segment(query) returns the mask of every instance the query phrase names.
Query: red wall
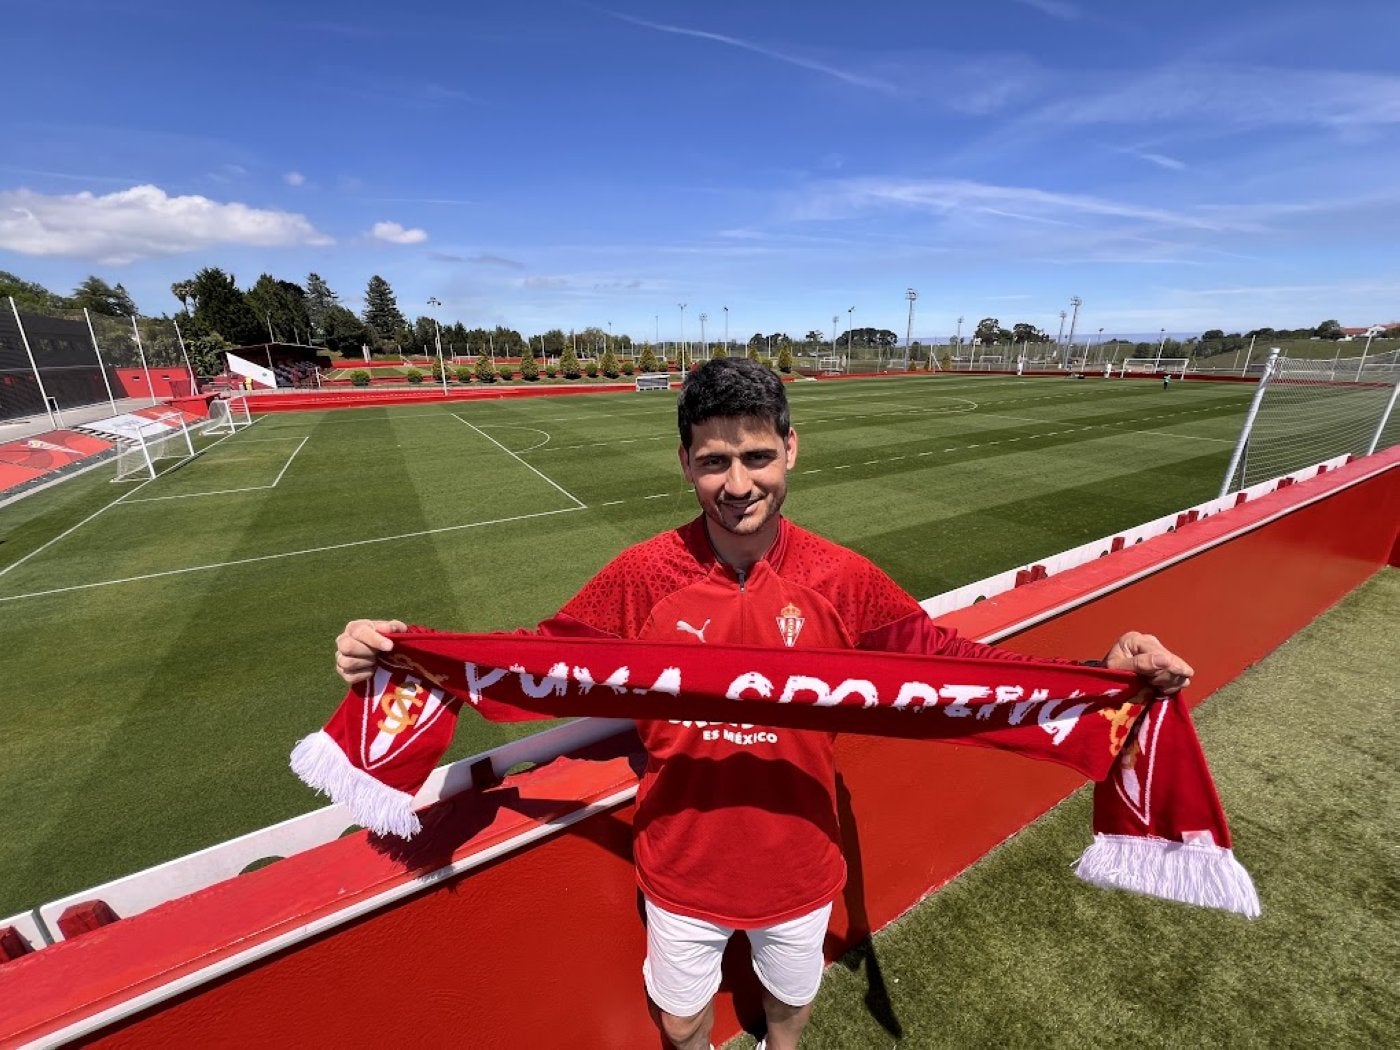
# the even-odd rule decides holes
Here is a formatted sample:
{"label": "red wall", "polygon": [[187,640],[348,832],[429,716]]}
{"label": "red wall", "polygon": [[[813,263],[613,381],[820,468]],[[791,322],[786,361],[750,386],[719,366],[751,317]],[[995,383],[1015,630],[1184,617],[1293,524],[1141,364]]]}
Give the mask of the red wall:
{"label": "red wall", "polygon": [[151,385],[147,386],[147,371],[139,368],[113,368],[120,383],[122,397],[130,398],[149,397],[182,397],[191,395],[189,375],[184,369],[168,367],[150,368],[149,373]]}
{"label": "red wall", "polygon": [[[661,1045],[645,1011],[639,968],[644,948],[630,861],[630,803],[581,820],[567,831],[230,974],[107,1031],[95,1041],[106,1047],[277,1042],[326,1047],[406,1041],[412,1045],[646,1047]],[[1097,657],[1126,626],[1153,630],[1197,665],[1197,698],[1228,681],[1395,556],[1400,499],[1400,449],[1395,449],[944,618],[972,635],[991,636],[1067,603],[1072,607],[1002,643],[1028,651]],[[363,832],[0,967],[0,1040],[31,1038],[324,916],[446,862],[489,848],[513,832],[603,798],[634,782],[626,736],[438,806],[412,858],[413,871],[374,850]],[[980,749],[843,737],[839,750],[846,842],[853,877],[832,921],[831,954],[897,915],[1077,787],[1081,779],[1058,767]],[[716,1044],[761,1012],[753,978],[742,964],[732,965],[718,1005]],[[948,797],[977,797],[977,808],[939,806]]]}

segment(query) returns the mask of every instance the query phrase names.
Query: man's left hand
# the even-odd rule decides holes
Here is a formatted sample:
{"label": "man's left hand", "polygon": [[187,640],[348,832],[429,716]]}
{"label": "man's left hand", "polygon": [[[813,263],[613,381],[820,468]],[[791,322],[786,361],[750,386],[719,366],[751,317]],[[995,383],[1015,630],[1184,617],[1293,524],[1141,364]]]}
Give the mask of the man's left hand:
{"label": "man's left hand", "polygon": [[1105,665],[1111,669],[1132,671],[1148,682],[1161,693],[1168,695],[1175,694],[1188,685],[1195,671],[1191,666],[1169,650],[1153,635],[1129,631],[1117,641],[1105,657]]}

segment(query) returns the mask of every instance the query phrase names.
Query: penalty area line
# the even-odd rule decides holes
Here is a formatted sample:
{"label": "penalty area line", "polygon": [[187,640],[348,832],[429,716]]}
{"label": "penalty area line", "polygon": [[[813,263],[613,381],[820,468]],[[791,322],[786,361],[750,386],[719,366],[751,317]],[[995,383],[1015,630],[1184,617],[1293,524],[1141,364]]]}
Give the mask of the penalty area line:
{"label": "penalty area line", "polygon": [[502,524],[580,511],[589,508],[578,506],[421,530],[400,534],[257,556],[157,572],[14,595],[0,596],[0,603],[54,595],[120,584],[137,582],[190,573],[214,570],[403,540],[486,526]]}

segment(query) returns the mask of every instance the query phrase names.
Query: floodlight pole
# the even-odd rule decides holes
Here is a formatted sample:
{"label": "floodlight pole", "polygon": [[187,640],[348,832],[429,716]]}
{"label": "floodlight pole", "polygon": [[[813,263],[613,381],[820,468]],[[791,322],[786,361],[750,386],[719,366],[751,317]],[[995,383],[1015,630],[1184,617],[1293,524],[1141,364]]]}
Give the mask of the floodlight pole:
{"label": "floodlight pole", "polygon": [[708,358],[709,354],[706,338],[706,323],[708,319],[708,314],[702,311],[699,316],[702,347],[702,356]]}
{"label": "floodlight pole", "polygon": [[1273,374],[1281,351],[1277,348],[1271,348],[1263,373],[1257,386],[1219,492],[1218,498],[1223,498],[1228,495],[1231,483],[1242,459],[1266,389]]}
{"label": "floodlight pole", "polygon": [[145,375],[148,389],[152,400],[152,406],[157,403],[149,368],[145,357],[135,313],[130,318],[132,323],[139,355]]}
{"label": "floodlight pole", "polygon": [[[448,397],[448,384],[442,352],[440,323],[434,314],[436,356],[438,360],[440,377],[444,397]],[[439,309],[443,303],[435,297],[430,297],[425,303],[431,307]]]}
{"label": "floodlight pole", "polygon": [[1158,368],[1163,351],[1165,342],[1165,329],[1162,328],[1158,347],[1156,357],[1154,361],[1154,370]]}
{"label": "floodlight pole", "polygon": [[919,295],[914,288],[910,287],[906,289],[905,296],[908,302],[908,316],[906,332],[906,343],[905,370],[908,371],[912,344],[912,324],[914,312],[914,304]]}
{"label": "floodlight pole", "polygon": [[685,370],[685,344],[684,321],[684,313],[687,303],[679,303],[680,317],[680,344],[678,347],[678,363],[683,374]]}
{"label": "floodlight pole", "polygon": [[849,373],[850,363],[852,357],[853,335],[853,315],[854,305],[848,309],[848,341],[847,370]]}
{"label": "floodlight pole", "polygon": [[725,353],[726,357],[730,355],[729,338],[729,306],[723,306],[724,316],[724,339]]}
{"label": "floodlight pole", "polygon": [[84,314],[99,366],[99,371],[103,379],[108,395],[113,414],[117,415],[117,410],[114,397],[109,378],[106,372],[93,326],[87,308],[84,308]]}
{"label": "floodlight pole", "polygon": [[1070,330],[1067,343],[1066,362],[1067,364],[1072,357],[1072,350],[1079,310],[1082,305],[1082,298],[1077,296],[1071,296],[1070,301],[1073,311],[1071,319]]}

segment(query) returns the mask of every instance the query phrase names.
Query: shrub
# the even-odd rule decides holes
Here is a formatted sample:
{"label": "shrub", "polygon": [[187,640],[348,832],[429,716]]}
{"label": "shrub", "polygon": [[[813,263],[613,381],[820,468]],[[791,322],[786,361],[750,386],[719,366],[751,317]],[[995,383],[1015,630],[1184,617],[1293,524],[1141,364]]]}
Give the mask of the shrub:
{"label": "shrub", "polygon": [[414,385],[422,384],[424,378],[424,374],[421,370],[414,368],[406,370],[405,377],[408,383]]}
{"label": "shrub", "polygon": [[511,380],[513,374],[511,368],[508,366],[501,366],[497,372],[498,378],[503,381],[507,381]]}
{"label": "shrub", "polygon": [[473,369],[468,366],[458,366],[455,371],[455,377],[458,382],[465,384],[470,382],[473,377]]}
{"label": "shrub", "polygon": [[586,373],[589,378],[597,378],[599,374],[599,367],[596,361],[590,361],[586,368]]}
{"label": "shrub", "polygon": [[558,372],[557,368],[553,366],[549,366],[546,370],[546,376],[550,379],[557,378]]}
{"label": "shrub", "polygon": [[638,366],[643,373],[654,373],[660,370],[660,366],[657,356],[651,346],[646,346],[642,352],[639,359]]}
{"label": "shrub", "polygon": [[539,379],[540,371],[538,363],[532,352],[524,357],[521,362],[520,377],[527,382],[533,382]]}
{"label": "shrub", "polygon": [[629,361],[625,361],[622,366],[622,371],[623,375],[630,377],[635,374],[636,369],[633,363]]}
{"label": "shrub", "polygon": [[479,356],[474,369],[476,379],[480,382],[491,383],[496,381],[497,375],[493,359],[488,354],[484,353]]}
{"label": "shrub", "polygon": [[582,371],[577,357],[572,347],[566,347],[563,351],[560,358],[560,371],[565,379],[571,380],[580,378]]}
{"label": "shrub", "polygon": [[599,369],[605,377],[615,379],[620,375],[619,364],[617,356],[610,346],[603,352],[600,363]]}
{"label": "shrub", "polygon": [[793,356],[790,348],[785,345],[781,349],[777,359],[777,366],[779,371],[785,373],[791,373],[793,368]]}
{"label": "shrub", "polygon": [[359,369],[352,372],[350,377],[352,385],[358,387],[366,387],[370,385],[371,376],[367,370]]}

